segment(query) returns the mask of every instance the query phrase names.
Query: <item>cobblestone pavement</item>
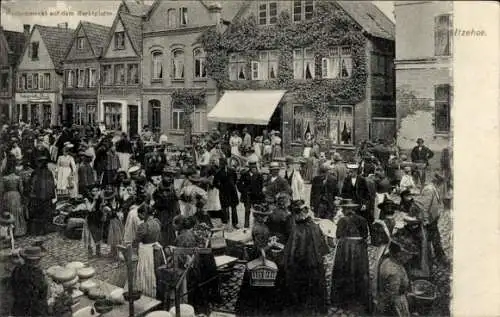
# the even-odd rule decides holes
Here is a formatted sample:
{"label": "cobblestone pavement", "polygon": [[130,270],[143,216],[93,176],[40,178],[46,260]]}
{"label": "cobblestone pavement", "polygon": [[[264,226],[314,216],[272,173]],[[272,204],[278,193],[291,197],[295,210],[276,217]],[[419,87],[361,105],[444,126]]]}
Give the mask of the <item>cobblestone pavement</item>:
{"label": "cobblestone pavement", "polygon": [[[67,239],[58,233],[53,233],[44,237],[44,245],[48,251],[41,261],[41,266],[46,269],[51,266],[64,264],[73,261],[79,261],[87,263],[96,269],[96,278],[117,285],[122,285],[124,264],[105,257],[88,259],[86,249],[80,241]],[[436,284],[439,294],[430,314],[434,316],[450,316],[450,277],[451,269],[433,265],[432,283]],[[215,308],[225,311],[234,311],[245,267],[243,264],[236,264],[233,274],[227,277],[223,283],[222,290],[223,304]],[[445,211],[439,222],[439,227],[442,237],[443,246],[450,259],[452,258],[452,224],[451,217],[452,211]],[[331,284],[331,273],[333,265],[333,251],[324,258],[327,269],[327,286]],[[359,316],[353,312],[330,307],[328,316]],[[0,316],[7,316],[10,303],[8,296],[4,296],[0,302]],[[38,239],[31,237],[24,237],[16,241],[16,246],[21,248],[32,244]],[[373,277],[374,269],[375,249],[369,246],[370,273]],[[7,284],[2,283],[0,287],[0,294],[8,294]],[[0,269],[8,272],[11,267],[8,263],[0,263]],[[238,209],[240,224],[242,225],[244,212],[241,205]],[[102,253],[106,254],[110,249],[105,246]]]}

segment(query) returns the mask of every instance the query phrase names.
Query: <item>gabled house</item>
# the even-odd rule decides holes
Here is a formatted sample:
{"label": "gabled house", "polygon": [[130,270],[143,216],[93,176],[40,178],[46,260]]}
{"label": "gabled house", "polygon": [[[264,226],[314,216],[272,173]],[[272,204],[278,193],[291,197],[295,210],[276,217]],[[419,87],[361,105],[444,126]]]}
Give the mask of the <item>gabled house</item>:
{"label": "gabled house", "polygon": [[62,114],[63,61],[67,51],[68,46],[72,40],[74,29],[67,28],[67,23],[63,23],[56,27],[48,26],[35,25],[31,31],[19,62],[17,70],[17,88],[15,96],[16,110],[20,120],[34,124],[39,124],[45,127],[61,124],[63,119]]}
{"label": "gabled house", "polygon": [[[154,130],[160,130],[169,137],[171,142],[180,144],[184,143],[186,134],[185,124],[191,124],[191,131],[195,134],[203,133],[208,131],[207,113],[218,100],[216,82],[207,76],[206,61],[206,54],[199,39],[202,34],[209,29],[223,29],[234,17],[241,8],[245,1],[224,1],[219,4],[213,1],[188,0],[184,1],[166,0],[156,0],[144,18],[143,41],[143,118],[143,122],[148,125]],[[193,109],[187,118],[184,99],[197,104],[189,104]]]}
{"label": "gabled house", "polygon": [[64,61],[63,118],[69,124],[74,124],[82,126],[89,125],[94,125],[98,123],[97,106],[99,86],[99,61],[109,33],[110,29],[109,27],[85,21],[81,21],[75,31],[71,42],[68,48]]}
{"label": "gabled house", "polygon": [[26,25],[25,27],[26,33],[5,30],[0,25],[0,115],[8,121],[16,119],[14,103],[16,76],[16,67],[23,51],[26,39],[29,34],[30,25]]}
{"label": "gabled house", "polygon": [[[285,153],[302,153],[304,137],[308,131],[313,134],[324,150],[335,149],[341,152],[352,152],[356,144],[365,139],[378,138],[392,139],[395,135],[394,73],[393,71],[395,26],[372,2],[358,1],[297,0],[285,1],[263,0],[259,1],[248,1],[225,32],[219,35],[204,35],[203,46],[207,52],[208,76],[215,79],[222,96],[212,111],[208,113],[208,120],[222,123],[229,129],[241,129],[244,124],[248,125],[253,135],[259,135],[263,129],[281,131]],[[256,110],[255,104],[260,110],[251,112],[247,109]]]}
{"label": "gabled house", "polygon": [[106,129],[117,130],[127,132],[132,136],[140,132],[141,115],[141,70],[142,48],[142,18],[122,11],[118,11],[107,38],[100,63],[100,79],[101,91],[100,91],[98,112],[100,121],[104,122]]}

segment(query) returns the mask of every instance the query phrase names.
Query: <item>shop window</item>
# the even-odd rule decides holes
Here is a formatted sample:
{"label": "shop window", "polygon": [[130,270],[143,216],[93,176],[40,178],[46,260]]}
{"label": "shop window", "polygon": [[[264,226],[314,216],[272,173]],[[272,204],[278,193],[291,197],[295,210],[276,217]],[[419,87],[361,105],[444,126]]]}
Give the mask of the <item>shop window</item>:
{"label": "shop window", "polygon": [[44,104],[43,107],[43,127],[46,128],[50,127],[51,125],[52,112],[52,108],[51,104]]}
{"label": "shop window", "polygon": [[116,49],[124,49],[125,47],[125,34],[122,30],[122,32],[115,32],[114,40],[115,48]]}
{"label": "shop window", "polygon": [[444,15],[440,15],[435,18],[435,29],[434,33],[435,41],[435,56],[451,56],[451,41],[452,23],[452,19],[450,14],[446,14]]}
{"label": "shop window", "polygon": [[96,125],[97,112],[97,108],[96,105],[87,105],[87,109],[86,107],[87,113],[87,123],[89,126],[93,126]]}
{"label": "shop window", "polygon": [[173,51],[172,68],[172,78],[175,80],[183,80],[184,78],[184,53],[182,50],[178,49]]}
{"label": "shop window", "polygon": [[277,51],[262,51],[258,53],[258,61],[252,61],[251,65],[252,69],[252,80],[272,80],[277,78],[278,58]]}
{"label": "shop window", "polygon": [[161,127],[161,105],[160,101],[156,100],[149,100],[149,105],[151,113],[151,120],[150,125],[153,130],[156,129],[160,129]]}
{"label": "shop window", "polygon": [[293,115],[293,119],[292,136],[293,142],[301,142],[304,140],[306,132],[311,132],[314,136],[315,132],[315,115],[311,108],[301,105],[294,105],[293,110],[294,111]]}
{"label": "shop window", "polygon": [[451,92],[450,85],[446,84],[435,86],[435,133],[450,133],[451,113]]}
{"label": "shop window", "polygon": [[125,68],[124,64],[116,64],[114,68],[114,74],[115,84],[121,85],[125,84],[126,77],[125,74]]}
{"label": "shop window", "polygon": [[103,77],[104,85],[108,85],[106,86],[112,85],[113,81],[112,65],[104,65],[103,68]]}
{"label": "shop window", "polygon": [[277,2],[272,2],[264,1],[259,4],[258,11],[258,24],[261,25],[269,25],[276,24],[277,22]]}
{"label": "shop window", "polygon": [[122,105],[119,103],[106,103],[104,104],[105,116],[105,124],[107,129],[116,130],[121,130],[121,119]]}
{"label": "shop window", "polygon": [[89,87],[95,87],[96,85],[97,74],[96,69],[92,69],[94,68],[90,69],[89,82]]}
{"label": "shop window", "polygon": [[314,1],[312,0],[294,0],[293,3],[293,21],[296,22],[310,20],[313,18],[314,5]]}
{"label": "shop window", "polygon": [[246,60],[242,54],[232,53],[229,56],[229,72],[230,80],[246,80],[247,78],[246,71],[246,67],[247,63]]}
{"label": "shop window", "polygon": [[163,79],[163,53],[159,51],[156,51],[152,52],[152,79],[155,80],[159,80]]}
{"label": "shop window", "polygon": [[313,50],[307,48],[305,49],[295,49],[293,52],[294,74],[294,79],[313,79],[315,76],[315,60]]}
{"label": "shop window", "polygon": [[167,13],[168,21],[168,26],[171,28],[175,28],[177,24],[176,19],[176,10],[174,9],[169,9]]}
{"label": "shop window", "polygon": [[351,76],[352,72],[352,60],[351,51],[350,47],[334,47],[329,51],[329,56],[322,58],[322,78],[330,79],[341,78],[347,78]]}
{"label": "shop window", "polygon": [[80,125],[85,125],[85,106],[81,104],[77,104],[76,106],[75,119],[74,117],[75,124]]}
{"label": "shop window", "polygon": [[198,48],[193,51],[194,63],[194,77],[199,79],[204,78],[206,78],[206,58],[204,53],[202,49]]}

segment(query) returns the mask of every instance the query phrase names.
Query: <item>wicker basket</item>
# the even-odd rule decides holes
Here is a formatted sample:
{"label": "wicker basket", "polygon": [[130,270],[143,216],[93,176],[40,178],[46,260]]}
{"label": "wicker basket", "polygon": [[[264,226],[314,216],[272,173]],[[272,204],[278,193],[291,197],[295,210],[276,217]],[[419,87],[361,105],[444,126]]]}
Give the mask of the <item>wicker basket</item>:
{"label": "wicker basket", "polygon": [[250,273],[250,285],[258,287],[274,287],[278,270],[276,263],[266,259],[265,254],[263,250],[261,250],[261,257],[252,261],[247,264],[247,268]]}

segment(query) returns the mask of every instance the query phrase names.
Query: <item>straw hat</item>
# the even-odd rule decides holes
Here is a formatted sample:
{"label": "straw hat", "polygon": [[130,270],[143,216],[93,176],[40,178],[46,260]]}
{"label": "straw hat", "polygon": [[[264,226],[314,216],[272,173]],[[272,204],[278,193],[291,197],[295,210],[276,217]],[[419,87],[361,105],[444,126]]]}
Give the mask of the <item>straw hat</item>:
{"label": "straw hat", "polygon": [[69,141],[64,143],[64,148],[69,149],[73,148],[75,146],[70,142]]}
{"label": "straw hat", "polygon": [[360,168],[359,167],[359,165],[354,163],[355,164],[346,164],[346,166],[347,168],[352,170]]}
{"label": "straw hat", "polygon": [[138,166],[134,166],[130,168],[129,168],[128,172],[129,174],[133,174],[138,172],[140,171],[140,167]]}

